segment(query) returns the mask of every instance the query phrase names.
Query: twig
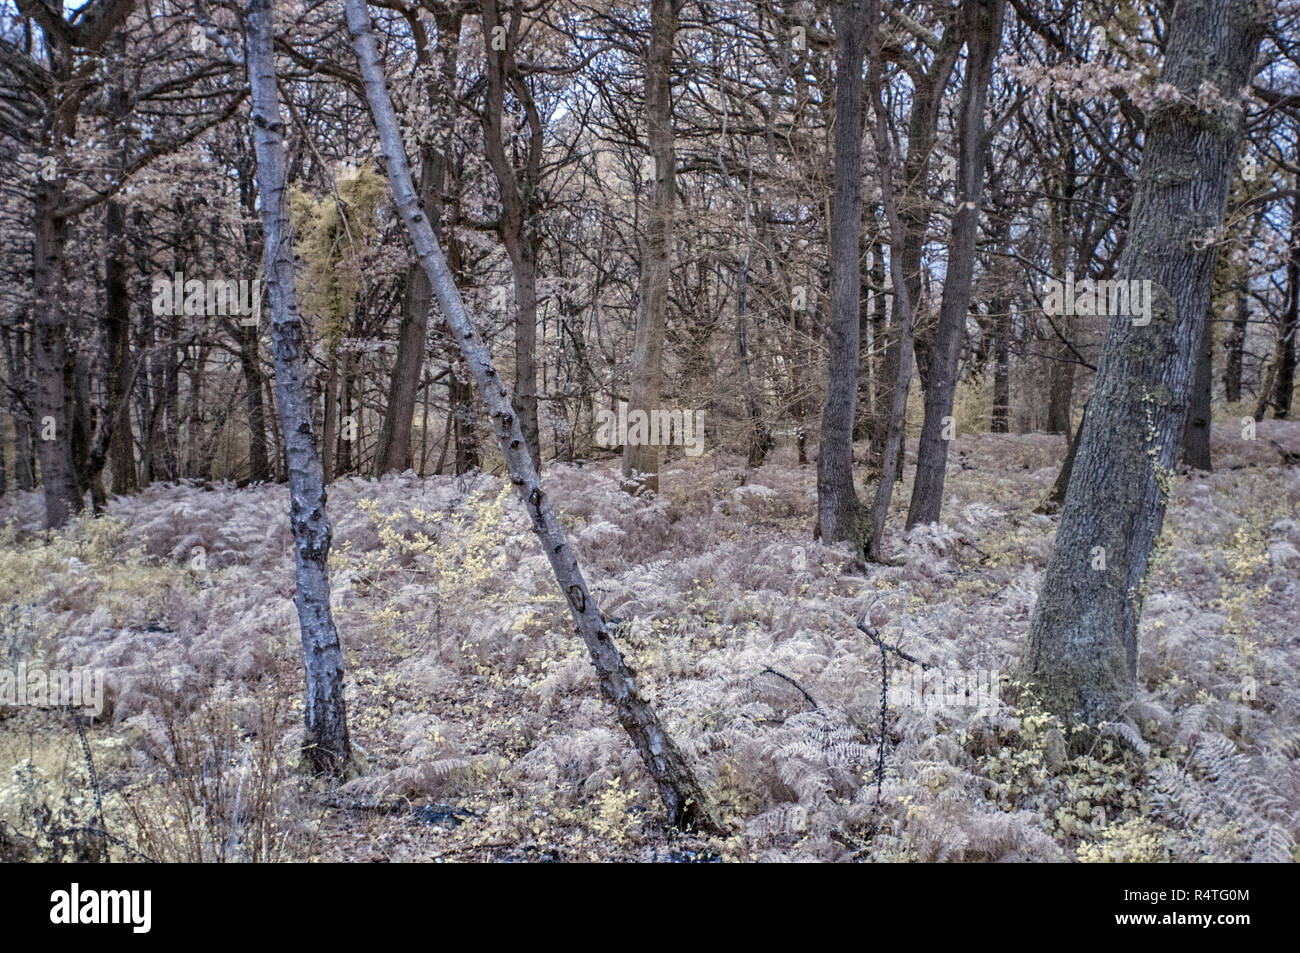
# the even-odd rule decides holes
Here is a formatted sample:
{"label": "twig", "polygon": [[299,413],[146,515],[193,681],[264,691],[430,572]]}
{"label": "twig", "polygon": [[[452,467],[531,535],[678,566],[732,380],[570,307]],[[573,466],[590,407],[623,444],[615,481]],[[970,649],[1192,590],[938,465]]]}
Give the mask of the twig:
{"label": "twig", "polygon": [[72,830],[96,835],[104,838],[130,853],[150,863],[159,863],[156,859],[130,845],[129,843],[101,828],[83,826],[74,828]]}
{"label": "twig", "polygon": [[905,652],[896,646],[888,644],[867,623],[871,606],[857,624],[857,628],[879,647],[881,662],[881,703],[876,778],[876,817],[869,837],[874,837],[878,831],[882,814],[882,799],[887,737],[888,677],[888,652],[892,652],[904,660],[921,666],[924,671],[935,666]]}
{"label": "twig", "polygon": [[867,627],[864,621],[857,623],[857,628],[865,634],[884,651],[891,651],[906,661],[920,665],[925,671],[935,667],[934,666],[907,653],[897,647],[884,642],[875,631]]}
{"label": "twig", "polygon": [[95,799],[97,820],[101,828],[105,827],[102,803],[102,794],[98,780],[96,771],[81,715],[75,708],[71,708],[75,725],[77,729],[84,755],[85,763]]}
{"label": "twig", "polygon": [[811,704],[814,709],[819,709],[819,705],[810,693],[806,690],[794,679],[766,665],[760,674],[769,673],[785,681],[796,688],[807,700]]}

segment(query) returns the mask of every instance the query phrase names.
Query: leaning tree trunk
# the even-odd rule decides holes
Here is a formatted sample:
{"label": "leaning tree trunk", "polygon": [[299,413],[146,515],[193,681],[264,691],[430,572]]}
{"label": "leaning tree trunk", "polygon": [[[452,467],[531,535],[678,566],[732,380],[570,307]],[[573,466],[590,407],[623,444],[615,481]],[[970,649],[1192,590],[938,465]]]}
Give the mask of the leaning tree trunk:
{"label": "leaning tree trunk", "polygon": [[992,69],[1001,41],[1005,0],[964,0],[962,14],[966,21],[968,55],[960,108],[960,135],[956,192],[957,208],[953,218],[939,323],[929,351],[929,371],[922,431],[919,439],[917,468],[906,526],[936,522],[941,514],[951,422],[959,370],[959,357],[970,305],[979,211],[983,189],[987,142],[984,115]]}
{"label": "leaning tree trunk", "polygon": [[[659,404],[663,373],[663,349],[674,229],[673,220],[676,201],[674,136],[671,91],[673,47],[677,31],[679,10],[684,0],[651,0],[651,38],[646,70],[646,103],[649,155],[652,161],[654,177],[648,223],[640,251],[640,295],[632,366],[629,411],[653,412]],[[656,446],[627,444],[623,449],[622,472],[625,487],[631,492],[658,491],[659,452]]]}
{"label": "leaning tree trunk", "polygon": [[831,279],[831,316],[828,339],[829,351],[826,397],[823,411],[817,468],[818,524],[821,539],[828,543],[850,541],[858,554],[863,550],[859,503],[854,484],[852,442],[858,384],[861,311],[860,290],[860,252],[863,89],[862,70],[867,19],[866,0],[844,0],[832,6],[836,39],[834,162],[830,257]]}
{"label": "leaning tree trunk", "polygon": [[1072,725],[1081,720],[1091,724],[1116,717],[1135,691],[1138,621],[1150,553],[1163,521],[1172,469],[1179,457],[1191,387],[1213,279],[1216,248],[1212,239],[1223,223],[1228,186],[1239,143],[1242,114],[1239,95],[1251,76],[1264,24],[1258,0],[1183,0],[1175,5],[1168,31],[1163,81],[1177,88],[1178,99],[1155,104],[1147,115],[1146,138],[1133,206],[1130,232],[1117,272],[1118,279],[1152,281],[1150,323],[1136,324],[1131,316],[1114,316],[1097,372],[1058,529],[1021,662],[1022,679],[1035,684],[1046,709]]}
{"label": "leaning tree trunk", "polygon": [[331,537],[321,465],[311,421],[311,409],[306,387],[305,344],[294,284],[293,245],[286,205],[285,155],[273,51],[271,0],[250,0],[247,9],[247,64],[252,96],[252,118],[264,240],[264,261],[271,314],[276,396],[286,450],[296,568],[296,603],[300,624],[306,682],[304,754],[312,771],[340,775],[351,756],[343,689],[343,656],[330,610],[328,560]]}
{"label": "leaning tree trunk", "polygon": [[703,791],[687,759],[666,731],[639,689],[612,638],[588,588],[560,520],[542,488],[507,390],[465,307],[429,221],[420,206],[412,181],[400,129],[379,61],[365,0],[346,0],[347,22],[385,159],[394,201],[432,286],[443,313],[493,419],[495,436],[557,581],[592,658],[601,685],[658,788],[670,821],[680,826],[712,827]]}

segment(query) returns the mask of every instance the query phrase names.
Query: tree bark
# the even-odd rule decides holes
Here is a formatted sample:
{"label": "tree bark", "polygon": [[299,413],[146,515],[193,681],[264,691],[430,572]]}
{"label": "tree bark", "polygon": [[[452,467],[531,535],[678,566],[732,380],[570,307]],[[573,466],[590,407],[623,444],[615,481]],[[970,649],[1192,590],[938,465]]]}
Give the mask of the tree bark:
{"label": "tree bark", "polygon": [[[537,468],[541,466],[537,387],[537,324],[538,312],[536,273],[540,237],[536,221],[543,151],[542,124],[525,79],[517,64],[515,48],[521,34],[522,3],[512,6],[509,24],[503,24],[496,0],[482,0],[483,36],[492,36],[498,29],[505,29],[505,50],[497,49],[495,42],[486,44],[486,95],[482,118],[486,157],[498,186],[501,208],[499,232],[511,263],[515,304],[515,380],[513,400],[528,450]],[[517,170],[507,154],[504,139],[504,101],[508,86],[523,109],[528,130],[526,155],[523,170]]]}
{"label": "tree bark", "polygon": [[858,554],[863,548],[859,503],[854,484],[852,443],[858,383],[861,312],[860,248],[864,41],[868,28],[866,0],[842,0],[831,5],[836,39],[834,159],[830,247],[831,289],[831,316],[828,338],[828,378],[822,418],[817,470],[818,524],[822,541],[829,543],[850,541]]}
{"label": "tree bark", "polygon": [[713,827],[703,792],[686,757],[664,729],[653,709],[644,699],[612,639],[582,573],[557,514],[541,486],[507,390],[470,317],[426,215],[420,207],[407,162],[402,137],[379,61],[365,0],[346,0],[347,23],[364,81],[367,99],[378,131],[394,201],[461,352],[470,369],[492,417],[497,441],[556,579],[591,656],[600,683],[655,782],[671,822],[681,826]]}
{"label": "tree bark", "polygon": [[1197,354],[1184,439],[1182,462],[1190,468],[1205,471],[1212,470],[1211,447],[1213,322],[1213,296],[1211,295],[1209,310],[1197,349]]}
{"label": "tree bark", "polygon": [[35,187],[35,237],[33,253],[34,342],[32,364],[36,387],[34,421],[47,528],[58,529],[83,509],[84,500],[78,484],[72,441],[75,371],[67,340],[66,315],[63,299],[63,282],[66,223],[56,212],[64,190],[61,181],[49,182],[38,180]]}
{"label": "tree bark", "polygon": [[[671,91],[673,49],[683,0],[651,0],[651,36],[646,68],[646,107],[649,155],[653,163],[654,177],[647,226],[640,242],[640,287],[628,414],[638,411],[649,413],[658,408],[663,378],[663,346],[674,235],[674,219],[676,200],[676,166]],[[629,492],[658,491],[659,450],[656,446],[628,444],[623,449],[622,470],[624,485]]]}
{"label": "tree bark", "polygon": [[252,118],[264,240],[264,261],[271,320],[277,399],[289,470],[290,512],[296,563],[296,604],[300,624],[306,681],[304,757],[314,773],[341,775],[350,759],[350,749],[343,686],[343,658],[329,603],[330,589],[328,560],[331,538],[322,471],[313,432],[306,383],[305,344],[294,285],[293,244],[286,204],[285,155],[274,59],[271,0],[250,0],[247,7],[247,66],[252,95]]}
{"label": "tree bark", "polygon": [[[1178,89],[1178,100],[1158,103],[1147,113],[1144,152],[1139,171],[1128,239],[1117,270],[1119,280],[1151,280],[1151,322],[1142,326],[1123,314],[1113,318],[1078,442],[1077,457],[1021,665],[1022,679],[1034,683],[1045,708],[1069,725],[1115,718],[1135,691],[1138,619],[1151,549],[1162,525],[1172,468],[1179,458],[1191,386],[1213,278],[1216,247],[1207,237],[1221,226],[1241,129],[1240,91],[1250,79],[1263,28],[1261,6],[1253,0],[1177,2],[1168,29],[1162,80]],[[1202,83],[1217,87],[1217,96],[1208,98]]]}
{"label": "tree bark", "polygon": [[890,231],[890,271],[893,290],[897,356],[879,478],[874,495],[865,554],[868,560],[879,562],[884,560],[882,544],[884,530],[895,483],[902,469],[907,396],[913,371],[913,345],[915,309],[903,258],[897,243],[905,233],[897,203],[894,185],[894,165],[886,111],[882,95],[883,69],[879,40],[875,28],[878,18],[879,0],[872,0],[869,16],[868,40],[869,58],[867,74],[874,121],[873,138],[881,182],[882,203]]}
{"label": "tree bark", "polygon": [[1001,41],[1005,0],[964,0],[962,8],[968,54],[960,107],[960,136],[957,172],[957,210],[954,214],[939,322],[931,347],[928,385],[925,390],[925,411],[918,449],[918,461],[906,526],[936,522],[941,514],[950,429],[959,370],[959,360],[970,304],[980,203],[982,199],[987,148],[984,114],[992,69]]}
{"label": "tree bark", "polygon": [[[408,470],[412,463],[411,440],[417,392],[423,367],[432,295],[423,269],[416,264],[407,271],[407,283],[398,335],[398,347],[385,412],[376,447],[374,475]],[[427,144],[422,151],[421,172],[421,193],[428,208],[431,195],[441,188],[439,172],[441,167],[436,161],[435,150]]]}

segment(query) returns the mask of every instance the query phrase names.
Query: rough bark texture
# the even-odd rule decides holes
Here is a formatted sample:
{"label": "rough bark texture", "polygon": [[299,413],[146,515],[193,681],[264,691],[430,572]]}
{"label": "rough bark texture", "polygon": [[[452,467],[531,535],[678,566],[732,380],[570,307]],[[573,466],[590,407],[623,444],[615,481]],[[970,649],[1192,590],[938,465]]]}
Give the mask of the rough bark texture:
{"label": "rough bark texture", "polygon": [[959,111],[960,136],[957,172],[957,209],[953,219],[939,321],[930,349],[923,425],[919,441],[917,468],[906,526],[938,521],[941,512],[949,439],[945,433],[952,414],[959,369],[959,357],[970,305],[980,204],[983,190],[987,145],[984,114],[993,65],[1001,40],[1005,0],[964,0],[962,14],[966,22],[968,57]]}
{"label": "rough bark texture", "polygon": [[860,251],[863,90],[862,70],[867,26],[865,0],[846,0],[832,6],[836,39],[835,110],[833,190],[830,233],[831,315],[828,337],[828,378],[822,418],[817,470],[818,520],[821,538],[828,543],[851,541],[856,552],[862,549],[859,504],[854,484],[852,442],[858,384],[861,311],[860,290]]}
{"label": "rough bark texture", "polygon": [[365,0],[346,0],[347,23],[364,81],[367,99],[377,128],[395,203],[462,354],[473,375],[494,422],[494,434],[551,567],[593,661],[599,681],[658,788],[670,821],[679,826],[713,827],[705,805],[704,793],[687,759],[663,727],[652,708],[641,695],[631,671],[623,661],[587,585],[559,518],[542,488],[507,390],[465,307],[429,221],[418,202],[397,121],[378,57]]}
{"label": "rough bark texture", "polygon": [[[1174,7],[1168,31],[1162,80],[1178,88],[1179,100],[1155,105],[1149,112],[1128,240],[1116,274],[1120,279],[1152,280],[1151,323],[1141,327],[1122,314],[1112,321],[1084,422],[1056,539],[1021,662],[1022,678],[1035,684],[1046,708],[1071,724],[1115,718],[1135,690],[1138,620],[1151,548],[1161,528],[1172,467],[1178,460],[1197,354],[1211,290],[1216,247],[1208,238],[1222,223],[1242,123],[1238,94],[1251,75],[1262,31],[1263,12],[1257,0],[1181,0]],[[1203,83],[1213,84],[1222,98],[1207,96]]]}
{"label": "rough bark texture", "polygon": [[[680,8],[684,0],[651,0],[651,37],[646,69],[646,109],[649,153],[654,173],[647,227],[640,243],[641,270],[640,292],[630,385],[629,415],[638,409],[649,413],[658,408],[663,380],[663,349],[673,242],[676,195],[676,166],[671,94],[673,45],[677,31]],[[630,444],[624,447],[622,462],[624,485],[631,492],[658,491],[659,447]]]}
{"label": "rough bark texture", "polygon": [[250,0],[247,9],[247,65],[252,94],[252,118],[257,158],[267,291],[270,304],[277,401],[286,450],[296,569],[295,602],[299,616],[306,680],[304,756],[315,773],[341,774],[349,759],[350,749],[343,689],[343,656],[330,610],[328,560],[331,538],[321,464],[316,447],[306,383],[305,344],[294,284],[293,247],[287,210],[284,144],[274,60],[271,0]]}

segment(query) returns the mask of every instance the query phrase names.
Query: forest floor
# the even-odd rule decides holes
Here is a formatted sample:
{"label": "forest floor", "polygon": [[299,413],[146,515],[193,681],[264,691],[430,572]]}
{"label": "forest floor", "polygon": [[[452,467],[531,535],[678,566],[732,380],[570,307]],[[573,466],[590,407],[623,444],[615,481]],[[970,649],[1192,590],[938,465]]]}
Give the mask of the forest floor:
{"label": "forest floor", "polygon": [[[698,766],[728,834],[705,838],[665,833],[659,801],[609,709],[521,508],[499,477],[346,479],[329,488],[336,618],[345,651],[355,775],[340,785],[313,781],[298,771],[302,683],[285,487],[154,486],[47,540],[37,494],[9,494],[0,505],[0,669],[104,670],[104,710],[84,731],[99,789],[92,783],[73,713],[29,707],[0,707],[0,860],[146,855],[161,860],[1077,860],[1300,859],[1300,469],[1279,452],[1300,453],[1300,423],[1262,421],[1253,441],[1216,427],[1214,472],[1178,475],[1141,615],[1138,700],[1086,753],[1071,757],[1063,742],[1072,732],[1035,708],[1030,693],[968,705],[942,695],[918,704],[914,666],[890,655],[884,777],[878,785],[882,674],[880,650],[855,627],[867,611],[884,640],[936,666],[940,680],[1005,687],[1023,644],[1056,524],[1035,511],[1064,455],[1062,437],[974,434],[954,443],[942,524],[886,537],[896,564],[857,570],[845,551],[812,543],[816,473],[785,450],[747,477],[738,459],[719,454],[667,461],[658,499],[634,501],[618,491],[612,464],[550,465],[542,477],[575,542],[585,572],[645,693]],[[891,527],[901,526],[910,486],[896,491]]]}

